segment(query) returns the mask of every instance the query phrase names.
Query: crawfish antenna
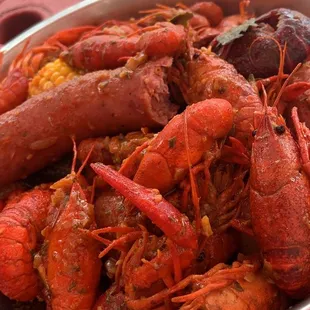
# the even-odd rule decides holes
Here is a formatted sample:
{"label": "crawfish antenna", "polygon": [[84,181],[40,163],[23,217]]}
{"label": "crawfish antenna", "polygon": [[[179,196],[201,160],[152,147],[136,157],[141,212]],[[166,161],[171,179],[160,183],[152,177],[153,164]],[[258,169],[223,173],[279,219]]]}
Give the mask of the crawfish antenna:
{"label": "crawfish antenna", "polygon": [[77,173],[77,176],[79,176],[85,167],[93,151],[95,144],[95,142],[91,147],[85,159],[82,164]]}
{"label": "crawfish antenna", "polygon": [[268,102],[268,98],[265,87],[263,86],[265,85],[262,85],[263,99],[263,104],[265,111],[266,114],[267,112]]}
{"label": "crawfish antenna", "polygon": [[16,67],[18,62],[24,57],[27,49],[30,43],[31,38],[30,38],[28,39],[27,39],[22,49],[22,50],[17,56],[12,63],[9,69],[9,71],[10,71]]}
{"label": "crawfish antenna", "polygon": [[239,2],[239,9],[241,17],[245,17],[249,15],[248,14],[246,10],[246,9],[250,4],[250,0],[243,0]]}
{"label": "crawfish antenna", "polygon": [[[280,84],[282,79],[283,79],[284,73],[285,58],[287,49],[287,42],[285,42],[283,49],[283,51],[278,41],[274,39],[273,40],[275,41],[279,48],[280,52],[280,59],[278,75],[277,83],[278,85]],[[298,64],[287,78],[280,89],[276,98],[273,104],[274,107],[277,107],[285,88],[293,75],[298,69],[301,65],[302,64]]]}
{"label": "crawfish antenna", "polygon": [[198,196],[198,192],[197,185],[194,174],[192,170],[192,166],[189,153],[188,129],[187,124],[187,109],[185,109],[184,114],[184,124],[185,144],[186,152],[189,170],[190,179],[192,196],[195,212],[196,232],[198,236],[200,233],[201,220],[200,213],[200,201],[199,203],[200,198]]}
{"label": "crawfish antenna", "polygon": [[280,58],[279,62],[279,66],[277,78],[276,82],[270,90],[268,95],[268,99],[270,99],[276,90],[280,91],[281,90],[281,86],[282,80],[284,77],[284,72],[285,58],[287,46],[286,42],[283,49],[283,51],[279,42],[275,39],[271,37],[271,41],[272,39],[276,44],[278,46]]}
{"label": "crawfish antenna", "polygon": [[283,49],[283,51],[280,44],[277,40],[274,39],[274,40],[277,44],[279,48],[280,54],[280,58],[278,74],[278,81],[281,81],[282,76],[284,75],[284,71],[285,59],[287,48],[287,42],[285,42]]}
{"label": "crawfish antenna", "polygon": [[96,187],[97,177],[95,177],[94,176],[92,185],[91,189],[92,187],[90,202],[92,204],[94,204],[95,195],[95,191]]}
{"label": "crawfish antenna", "polygon": [[77,157],[77,148],[75,140],[75,137],[73,136],[71,136],[71,138],[73,145],[73,157],[71,169],[71,174],[73,174],[75,170]]}
{"label": "crawfish antenna", "polygon": [[[71,139],[73,143],[73,154],[74,152],[73,158],[71,170],[71,174],[74,174],[76,166],[77,158],[77,147],[76,143],[75,138],[74,136],[71,136]],[[78,171],[76,175],[78,177],[81,173],[82,171],[85,167],[89,159],[94,148],[95,144],[93,144],[88,153],[86,157]]]}
{"label": "crawfish antenna", "polygon": [[273,106],[276,107],[277,107],[278,104],[285,89],[288,83],[292,77],[301,66],[303,64],[299,63],[294,69],[288,77],[281,88],[274,102]]}

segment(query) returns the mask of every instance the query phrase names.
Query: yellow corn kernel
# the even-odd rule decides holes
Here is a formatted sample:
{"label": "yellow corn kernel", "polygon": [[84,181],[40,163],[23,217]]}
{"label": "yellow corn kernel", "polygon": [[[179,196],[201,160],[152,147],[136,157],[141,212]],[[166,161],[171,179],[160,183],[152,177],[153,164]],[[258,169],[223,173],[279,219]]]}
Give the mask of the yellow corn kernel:
{"label": "yellow corn kernel", "polygon": [[57,86],[66,81],[65,77],[63,76],[59,76],[54,82],[56,86]]}
{"label": "yellow corn kernel", "polygon": [[43,89],[46,90],[50,89],[54,87],[54,84],[50,81],[48,81],[44,84]]}
{"label": "yellow corn kernel", "polygon": [[60,76],[60,73],[56,72],[54,72],[51,77],[50,80],[50,81],[54,83]]}
{"label": "yellow corn kernel", "polygon": [[47,81],[48,80],[44,77],[42,77],[39,81],[38,86],[43,89],[45,84]]}
{"label": "yellow corn kernel", "polygon": [[66,66],[68,67],[61,67],[60,69],[60,73],[59,71],[60,75],[65,76],[66,76],[70,73],[72,72],[70,67]]}
{"label": "yellow corn kernel", "polygon": [[60,59],[56,59],[55,61],[47,63],[44,67],[39,70],[39,71],[34,77],[30,83],[29,88],[29,95],[30,97],[34,96],[43,92],[59,85],[66,81],[70,80],[76,76],[80,75],[80,73],[76,71],[71,67]]}

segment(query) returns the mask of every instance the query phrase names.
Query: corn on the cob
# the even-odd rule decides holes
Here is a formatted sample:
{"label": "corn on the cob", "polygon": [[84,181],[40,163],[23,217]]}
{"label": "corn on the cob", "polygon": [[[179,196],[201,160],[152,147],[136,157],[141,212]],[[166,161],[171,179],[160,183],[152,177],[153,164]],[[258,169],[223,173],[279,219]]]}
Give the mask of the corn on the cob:
{"label": "corn on the cob", "polygon": [[39,94],[54,87],[59,85],[64,82],[70,80],[76,76],[80,74],[72,68],[67,64],[58,58],[57,60],[47,63],[34,77],[30,83],[29,88],[29,96],[31,97],[35,95]]}

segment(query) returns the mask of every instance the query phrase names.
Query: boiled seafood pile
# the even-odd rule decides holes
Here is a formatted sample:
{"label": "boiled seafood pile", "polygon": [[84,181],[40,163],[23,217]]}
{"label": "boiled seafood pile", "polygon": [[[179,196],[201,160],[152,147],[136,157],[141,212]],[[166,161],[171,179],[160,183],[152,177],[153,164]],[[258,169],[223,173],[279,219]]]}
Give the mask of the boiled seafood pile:
{"label": "boiled seafood pile", "polygon": [[310,18],[298,12],[283,8],[275,9],[258,17],[248,11],[249,1],[242,0],[238,15],[224,16],[222,8],[212,2],[198,2],[191,6],[181,4],[171,7],[163,5],[141,12],[140,18],[125,20],[109,20],[100,25],[87,25],[57,32],[40,45],[29,49],[27,44],[12,63],[0,86],[0,292],[20,307],[36,307],[38,300],[47,309],[57,310],[152,309],[183,309],[260,310],[287,309],[310,294]]}

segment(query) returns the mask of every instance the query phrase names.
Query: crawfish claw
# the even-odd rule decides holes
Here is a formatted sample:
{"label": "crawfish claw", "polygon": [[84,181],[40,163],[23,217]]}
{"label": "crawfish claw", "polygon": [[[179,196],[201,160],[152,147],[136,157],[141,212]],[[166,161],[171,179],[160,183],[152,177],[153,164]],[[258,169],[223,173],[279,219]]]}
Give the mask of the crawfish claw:
{"label": "crawfish claw", "polygon": [[111,168],[100,163],[91,164],[92,169],[109,184],[123,195],[141,211],[147,215],[152,221],[156,225],[171,239],[178,245],[188,248],[197,249],[197,238],[193,228],[190,223],[188,218],[182,214],[171,204],[162,197],[157,190],[145,188],[146,187],[140,185],[125,177]]}

